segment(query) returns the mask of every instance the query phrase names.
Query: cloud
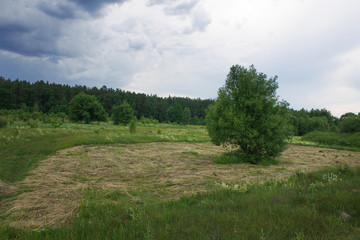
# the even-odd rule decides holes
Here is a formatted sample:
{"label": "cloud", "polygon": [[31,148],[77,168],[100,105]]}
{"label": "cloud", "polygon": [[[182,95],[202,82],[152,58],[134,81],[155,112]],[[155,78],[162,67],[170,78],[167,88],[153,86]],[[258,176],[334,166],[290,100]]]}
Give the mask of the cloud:
{"label": "cloud", "polygon": [[152,6],[159,5],[169,2],[174,1],[172,0],[148,0],[147,5],[148,6]]}
{"label": "cloud", "polygon": [[54,2],[40,2],[38,5],[38,9],[40,10],[48,16],[60,19],[72,19],[76,18],[76,14],[75,11],[74,6],[70,6],[69,4],[60,3],[54,4]]}
{"label": "cloud", "polygon": [[100,10],[106,5],[109,4],[113,4],[117,3],[121,4],[125,2],[127,0],[67,0],[74,3],[83,9],[90,13],[96,13]]}
{"label": "cloud", "polygon": [[52,55],[56,55],[60,56],[65,54],[61,53],[57,48],[56,44],[53,43],[56,39],[58,35],[56,32],[57,28],[49,28],[49,26],[43,26],[39,27],[32,24],[28,24],[21,22],[8,22],[0,24],[0,33],[2,37],[0,39],[0,49],[26,56],[40,57],[45,56]]}
{"label": "cloud", "polygon": [[199,0],[192,0],[190,1],[182,2],[174,6],[168,6],[164,8],[164,10],[165,14],[172,15],[186,15],[190,13],[194,7],[198,4]]}
{"label": "cloud", "polygon": [[196,32],[204,32],[209,24],[211,24],[212,21],[208,13],[202,9],[200,9],[196,11],[191,15],[191,25],[190,27],[185,29],[184,32],[186,34],[190,34]]}
{"label": "cloud", "polygon": [[131,39],[129,41],[129,47],[134,50],[137,51],[144,49],[145,45],[146,47],[146,42],[143,38],[139,37]]}

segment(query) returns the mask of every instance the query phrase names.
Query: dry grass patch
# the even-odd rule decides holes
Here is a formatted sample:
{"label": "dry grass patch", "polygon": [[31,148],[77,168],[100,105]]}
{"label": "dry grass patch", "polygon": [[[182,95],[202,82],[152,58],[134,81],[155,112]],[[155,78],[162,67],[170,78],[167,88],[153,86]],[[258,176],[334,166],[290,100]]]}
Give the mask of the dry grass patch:
{"label": "dry grass patch", "polygon": [[105,193],[116,190],[131,198],[135,203],[149,197],[159,199],[176,199],[182,196],[209,191],[215,188],[215,182],[222,182],[234,184],[271,179],[288,177],[300,169],[307,171],[317,170],[325,166],[331,166],[341,163],[346,163],[351,166],[359,166],[360,152],[355,152],[290,145],[281,157],[279,165],[263,166],[244,164],[219,165],[212,163],[211,158],[216,155],[223,153],[224,149],[208,143],[148,143],[144,144],[124,144],[100,146],[80,146],[59,151],[54,155],[42,161],[40,165],[19,186],[23,191],[12,204],[12,208],[7,211],[9,223],[14,226],[30,226],[34,227],[49,226],[57,226],[71,223],[76,214],[82,195],[82,190],[92,187],[101,190]]}

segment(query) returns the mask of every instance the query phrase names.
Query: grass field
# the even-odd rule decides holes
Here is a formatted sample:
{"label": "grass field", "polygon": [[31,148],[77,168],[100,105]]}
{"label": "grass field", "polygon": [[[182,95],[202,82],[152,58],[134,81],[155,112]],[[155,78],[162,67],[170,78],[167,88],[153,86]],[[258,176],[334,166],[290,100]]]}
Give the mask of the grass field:
{"label": "grass field", "polygon": [[31,129],[19,121],[11,127],[0,129],[0,239],[357,239],[360,234],[360,152],[295,145],[290,145],[275,165],[229,164],[217,164],[213,161],[227,150],[211,144],[205,127],[160,124],[138,125],[136,134],[130,134],[127,127],[114,126],[109,123],[86,125],[66,123],[57,129],[45,124]]}

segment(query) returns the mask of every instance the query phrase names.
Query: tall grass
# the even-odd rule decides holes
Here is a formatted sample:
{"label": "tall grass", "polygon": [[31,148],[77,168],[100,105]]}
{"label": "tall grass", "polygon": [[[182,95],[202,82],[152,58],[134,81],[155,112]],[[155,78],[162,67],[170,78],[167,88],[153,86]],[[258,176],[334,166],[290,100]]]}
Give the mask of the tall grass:
{"label": "tall grass", "polygon": [[[0,236],[4,239],[18,238],[25,239],[358,239],[360,223],[360,169],[350,169],[346,167],[337,167],[311,173],[299,172],[289,179],[278,181],[273,180],[267,182],[240,186],[231,186],[224,184],[217,185],[218,190],[205,194],[182,198],[176,201],[134,203],[126,196],[116,191],[105,194],[100,189],[89,189],[84,193],[85,197],[73,226],[54,229],[47,228],[34,230],[28,229],[23,230],[7,227],[0,227]],[[343,218],[343,212],[352,217]]]}

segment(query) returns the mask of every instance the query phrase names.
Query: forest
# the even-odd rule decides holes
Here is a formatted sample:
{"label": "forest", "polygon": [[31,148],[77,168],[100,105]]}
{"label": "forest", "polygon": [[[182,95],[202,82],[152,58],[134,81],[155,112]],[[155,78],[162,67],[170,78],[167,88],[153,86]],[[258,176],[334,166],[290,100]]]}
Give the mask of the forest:
{"label": "forest", "polygon": [[125,101],[132,107],[138,120],[142,117],[158,120],[160,122],[165,122],[169,121],[166,114],[169,107],[175,107],[180,105],[182,109],[188,108],[191,113],[191,118],[190,123],[196,125],[203,125],[205,117],[205,109],[214,101],[210,99],[204,100],[199,98],[195,99],[169,96],[165,98],[154,95],[149,95],[116,89],[108,88],[104,86],[100,88],[75,85],[75,86],[64,85],[40,81],[33,83],[16,79],[13,81],[0,76],[0,109],[21,109],[26,112],[59,113],[69,114],[69,103],[73,97],[81,93],[95,96],[110,117],[113,106],[121,104]]}

